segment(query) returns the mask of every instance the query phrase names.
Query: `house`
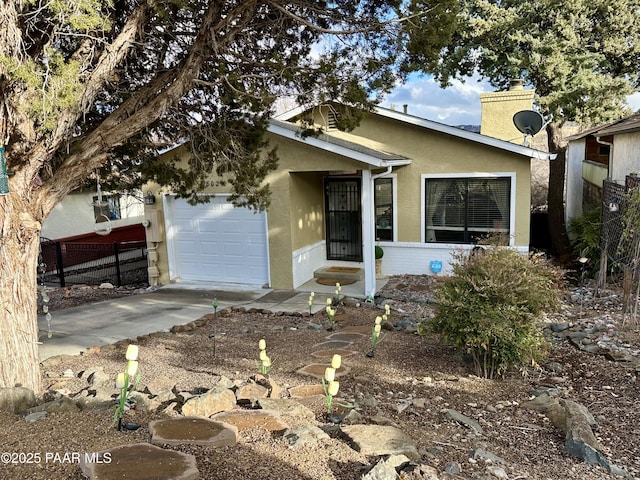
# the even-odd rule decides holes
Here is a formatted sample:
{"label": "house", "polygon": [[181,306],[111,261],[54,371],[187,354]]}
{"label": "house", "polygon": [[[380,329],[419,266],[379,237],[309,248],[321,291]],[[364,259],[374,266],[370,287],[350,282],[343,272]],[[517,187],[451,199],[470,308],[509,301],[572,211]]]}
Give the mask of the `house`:
{"label": "house", "polygon": [[640,148],[640,111],[632,115],[608,124],[598,126],[569,137],[567,151],[566,220],[580,216],[584,206],[601,203],[603,182],[608,179],[613,182],[625,186],[626,177],[640,174],[640,158],[637,153]]}
{"label": "house", "polygon": [[135,196],[125,194],[107,193],[101,194],[101,202],[98,201],[98,192],[94,189],[83,188],[70,193],[56,206],[43,223],[41,236],[53,240],[75,240],[104,242],[109,241],[117,234],[128,240],[144,240],[144,231],[141,225],[144,213],[143,202]]}
{"label": "house", "polygon": [[[334,129],[337,111],[330,103],[306,111],[294,110],[271,121],[268,131],[270,145],[277,147],[280,167],[267,178],[273,192],[268,212],[256,213],[244,208],[234,208],[227,202],[224,187],[211,186],[208,192],[218,194],[211,203],[192,206],[158,186],[149,187],[160,197],[158,203],[145,207],[150,266],[150,284],[164,284],[175,281],[222,282],[293,290],[312,279],[317,269],[328,266],[355,266],[364,270],[365,296],[375,294],[374,246],[384,248],[383,274],[433,274],[441,264],[443,274],[449,272],[453,252],[472,248],[480,238],[489,234],[503,234],[509,246],[528,252],[530,197],[530,163],[532,158],[553,159],[553,155],[524,146],[384,108],[377,108],[363,119],[356,129],[348,133]],[[324,128],[324,133],[316,137],[301,137],[299,122],[303,117]],[[186,151],[179,147],[165,155],[188,157]]]}

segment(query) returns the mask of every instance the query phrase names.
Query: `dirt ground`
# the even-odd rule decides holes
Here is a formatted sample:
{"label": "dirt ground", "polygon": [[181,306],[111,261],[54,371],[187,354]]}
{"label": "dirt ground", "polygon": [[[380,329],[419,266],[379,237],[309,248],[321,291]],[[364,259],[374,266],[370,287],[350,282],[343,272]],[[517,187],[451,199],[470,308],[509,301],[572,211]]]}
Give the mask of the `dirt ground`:
{"label": "dirt ground", "polygon": [[[613,478],[601,466],[591,466],[566,454],[562,436],[544,416],[521,406],[537,387],[561,387],[565,397],[585,405],[600,424],[595,434],[604,447],[607,459],[636,477],[640,476],[640,432],[638,370],[579,350],[565,342],[555,344],[539,367],[525,372],[513,372],[501,380],[483,380],[470,374],[470,366],[435,336],[424,337],[404,331],[388,331],[373,358],[366,358],[371,339],[363,336],[352,345],[357,353],[342,360],[351,369],[340,381],[340,402],[355,403],[368,424],[377,415],[400,427],[416,444],[423,463],[436,468],[440,479],[494,479],[490,463],[472,457],[471,452],[479,447],[505,460],[503,478],[548,480]],[[273,366],[270,376],[283,388],[319,383],[295,372],[315,360],[309,356],[315,345],[326,340],[326,314],[317,314],[312,317],[224,311],[192,331],[154,335],[138,339],[142,390],[146,382],[163,374],[177,381],[177,390],[192,390],[198,387],[210,388],[219,375],[241,382],[255,374],[259,339],[266,339]],[[279,434],[254,429],[241,431],[238,445],[216,449],[188,446],[165,446],[196,455],[202,479],[262,480],[269,479],[323,479],[358,480],[378,459],[361,455],[337,437],[316,447],[291,448]],[[148,420],[163,418],[168,414],[135,410],[127,412],[128,419],[143,425],[138,431],[119,432],[112,426],[113,410],[87,410],[76,413],[53,413],[34,423],[28,423],[20,416],[7,414],[0,416],[0,452],[72,452],[91,453],[124,444],[149,441]],[[84,370],[98,366],[113,377],[124,368],[124,345],[46,363],[42,369],[46,387],[63,388],[72,395],[87,384],[78,377]],[[431,306],[424,302],[432,285],[427,277],[407,277],[389,283],[402,291],[383,291],[392,305],[392,320],[431,316]],[[73,461],[30,464],[0,464],[0,479],[83,479],[78,466]],[[142,294],[140,289],[120,289],[100,291],[89,287],[51,292],[51,311],[126,294]],[[340,306],[336,332],[348,325],[371,325],[380,311],[373,306]],[[481,435],[447,418],[445,412],[451,408],[480,422],[485,432]],[[581,307],[567,290],[558,321],[567,321]],[[327,424],[322,401],[310,404],[319,426]],[[581,317],[602,316],[604,307],[595,300]],[[630,349],[639,349],[636,331],[626,334]],[[309,328],[309,322],[325,325],[320,331]],[[69,368],[75,376],[65,380],[61,376]],[[609,300],[606,307],[612,310],[612,322],[617,318]]]}

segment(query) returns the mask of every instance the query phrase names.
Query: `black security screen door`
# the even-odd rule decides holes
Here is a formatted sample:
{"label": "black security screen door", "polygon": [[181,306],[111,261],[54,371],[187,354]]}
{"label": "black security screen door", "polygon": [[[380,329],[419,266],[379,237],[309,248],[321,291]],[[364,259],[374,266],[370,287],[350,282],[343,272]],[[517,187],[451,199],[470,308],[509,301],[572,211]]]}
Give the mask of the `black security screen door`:
{"label": "black security screen door", "polygon": [[325,179],[326,240],[327,260],[362,261],[362,226],[361,203],[361,184],[360,179]]}

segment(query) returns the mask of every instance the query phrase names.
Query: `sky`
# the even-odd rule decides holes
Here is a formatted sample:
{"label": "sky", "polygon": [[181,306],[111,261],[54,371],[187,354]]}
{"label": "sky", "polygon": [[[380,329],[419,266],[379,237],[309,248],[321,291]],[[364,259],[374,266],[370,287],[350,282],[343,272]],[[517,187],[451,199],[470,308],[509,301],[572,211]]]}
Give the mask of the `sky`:
{"label": "sky", "polygon": [[[408,105],[408,113],[423,118],[450,125],[480,125],[480,114],[481,108],[479,94],[496,90],[486,81],[482,81],[477,78],[470,78],[463,83],[457,80],[452,82],[452,86],[445,89],[440,88],[439,84],[430,77],[426,76],[411,75],[407,84],[396,87],[380,105],[389,108],[393,106],[397,111],[402,111],[404,103]],[[640,92],[630,96],[627,100],[630,107],[635,111],[640,110]]]}

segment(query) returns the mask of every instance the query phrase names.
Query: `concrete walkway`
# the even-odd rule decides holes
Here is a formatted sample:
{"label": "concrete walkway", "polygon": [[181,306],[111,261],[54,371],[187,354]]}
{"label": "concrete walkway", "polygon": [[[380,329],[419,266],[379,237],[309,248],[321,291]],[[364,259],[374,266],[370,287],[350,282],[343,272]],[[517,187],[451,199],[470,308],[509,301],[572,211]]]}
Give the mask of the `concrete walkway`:
{"label": "concrete walkway", "polygon": [[[308,312],[309,292],[315,291],[314,313],[326,307],[326,299],[333,295],[336,286],[325,286],[312,281],[293,291],[263,289],[241,290],[226,286],[211,290],[210,285],[186,284],[166,286],[150,292],[52,312],[51,327],[52,338],[48,338],[48,328],[44,316],[39,316],[39,351],[41,360],[61,354],[78,354],[90,347],[108,345],[124,339],[131,338],[169,329],[176,325],[183,325],[199,318],[208,313],[213,313],[212,300],[218,300],[218,311],[231,306],[285,312]],[[342,294],[361,299],[364,286],[357,283],[342,287]],[[380,289],[386,283],[382,279],[379,284]]]}

